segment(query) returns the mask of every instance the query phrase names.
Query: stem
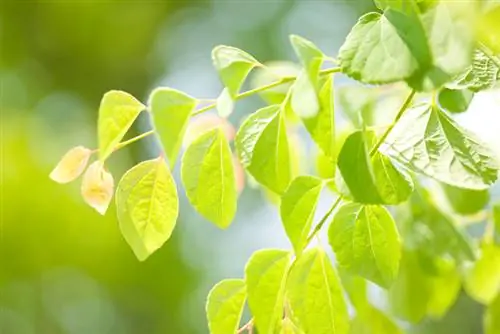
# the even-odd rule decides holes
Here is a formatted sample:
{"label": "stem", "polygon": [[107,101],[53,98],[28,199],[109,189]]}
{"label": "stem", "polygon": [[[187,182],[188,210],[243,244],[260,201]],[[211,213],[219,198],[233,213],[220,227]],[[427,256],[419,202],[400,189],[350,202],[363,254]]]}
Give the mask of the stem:
{"label": "stem", "polygon": [[155,133],[155,130],[151,130],[137,136],[127,140],[119,143],[115,148],[114,151],[116,151],[128,145],[146,137]]}
{"label": "stem", "polygon": [[[290,77],[284,77],[276,81],[266,85],[249,90],[239,94],[233,100],[239,100],[256,94],[263,91],[279,86],[286,83],[294,81],[298,77],[292,76]],[[341,69],[338,67],[334,67],[319,71],[319,75],[327,75],[340,72]],[[193,116],[197,115],[212,109],[216,107],[216,102],[211,104],[197,110],[193,114]]]}
{"label": "stem", "polygon": [[370,152],[370,156],[373,156],[378,150],[390,133],[404,113],[408,108],[414,97],[417,91],[413,90],[411,92],[404,102],[397,114],[393,122],[392,123],[383,134],[379,139],[375,145],[371,150]]}
{"label": "stem", "polygon": [[247,330],[250,334],[251,333],[253,326],[253,319],[252,319],[249,321],[239,329],[238,328],[237,334],[240,334]]}
{"label": "stem", "polygon": [[307,245],[309,244],[314,237],[321,229],[326,222],[327,220],[336,208],[341,202],[342,200],[340,196],[339,196],[327,213],[323,216],[319,223],[317,224],[312,232],[307,239],[306,244]]}

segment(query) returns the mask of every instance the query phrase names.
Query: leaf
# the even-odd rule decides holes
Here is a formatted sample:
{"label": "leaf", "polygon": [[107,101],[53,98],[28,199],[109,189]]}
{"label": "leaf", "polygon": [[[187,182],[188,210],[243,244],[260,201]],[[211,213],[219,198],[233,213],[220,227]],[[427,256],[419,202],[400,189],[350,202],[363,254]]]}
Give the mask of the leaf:
{"label": "leaf", "polygon": [[493,236],[493,240],[495,244],[500,246],[500,203],[496,203],[493,207],[493,224],[494,228],[493,231],[494,235]]}
{"label": "leaf", "polygon": [[374,119],[374,112],[376,104],[376,100],[377,96],[375,95],[374,91],[366,87],[349,86],[338,89],[338,100],[342,109],[342,111],[356,128],[362,128],[364,124],[368,126],[371,126],[375,124]]}
{"label": "leaf", "polygon": [[500,59],[497,63],[483,51],[478,49],[474,52],[472,64],[458,80],[458,86],[464,87],[473,92],[477,92],[489,89],[494,87],[498,80],[500,80]]}
{"label": "leaf", "polygon": [[431,55],[432,61],[421,68],[408,82],[410,86],[420,91],[430,91],[439,88],[444,84],[452,80],[455,76],[460,74],[471,64],[474,46],[474,29],[470,28],[474,26],[474,18],[476,10],[476,5],[472,2],[465,2],[441,1],[421,15],[421,21],[425,31],[428,47]]}
{"label": "leaf", "polygon": [[482,248],[481,256],[467,275],[465,281],[465,289],[469,296],[481,303],[487,305],[491,303],[500,292],[500,247],[493,244],[484,244]]}
{"label": "leaf", "polygon": [[251,311],[254,317],[255,324],[259,332],[263,334],[273,334],[276,327],[283,314],[284,298],[287,274],[290,264],[291,257],[289,252],[281,250],[266,249],[255,252],[248,262],[245,268],[245,279],[247,287],[248,303]]}
{"label": "leaf", "polygon": [[227,88],[224,88],[221,93],[217,99],[216,104],[216,108],[219,115],[221,117],[225,118],[229,117],[232,113],[234,109],[234,102]]}
{"label": "leaf", "polygon": [[164,244],[169,238],[174,228],[178,215],[179,205],[176,186],[167,165],[162,157],[156,159],[144,161],[135,166],[125,173],[119,183],[116,193],[116,202],[118,219],[121,232],[124,238],[130,246],[139,260],[143,261]]}
{"label": "leaf", "polygon": [[320,109],[314,117],[304,118],[302,120],[307,130],[316,144],[318,145],[326,156],[333,160],[335,153],[335,126],[334,105],[332,88],[333,84],[333,79],[330,75],[321,88],[319,95]]}
{"label": "leaf", "polygon": [[[268,85],[283,78],[297,77],[299,74],[301,69],[298,65],[292,62],[284,61],[273,61],[265,63],[265,68],[257,68],[251,78],[251,85],[252,89]],[[289,90],[293,83],[292,79],[291,81],[263,91],[259,91],[259,96],[269,104],[281,104],[285,99]]]}
{"label": "leaf", "polygon": [[475,257],[470,238],[457,227],[451,217],[442,212],[433,202],[428,192],[424,189],[419,187],[414,193],[411,199],[411,216],[403,227],[404,232],[403,237],[407,244],[418,249],[429,256],[450,256],[460,263],[464,261],[473,261]]}
{"label": "leaf", "polygon": [[347,138],[338,156],[338,166],[341,176],[347,187],[350,195],[356,202],[367,204],[396,204],[405,201],[410,195],[413,190],[413,184],[410,177],[397,169],[393,166],[390,160],[376,152],[372,158],[369,157],[368,150],[368,143],[374,142],[375,138],[373,132],[356,131]]}
{"label": "leaf", "polygon": [[297,260],[290,274],[287,286],[287,294],[294,317],[297,319],[299,326],[305,333],[326,334],[340,334],[349,332],[349,318],[345,301],[339,279],[326,254],[321,248],[314,248],[304,252]]}
{"label": "leaf", "polygon": [[296,255],[300,254],[306,245],[306,241],[311,228],[320,194],[323,187],[323,183],[321,179],[309,176],[300,176],[293,180],[281,199],[280,211],[281,217],[286,233],[292,244]]}
{"label": "leaf", "polygon": [[389,8],[392,8],[402,12],[405,12],[409,13],[414,11],[416,7],[416,0],[374,0],[375,4],[379,9],[383,11]]}
{"label": "leaf", "polygon": [[478,34],[480,41],[486,45],[494,54],[500,54],[500,6],[493,6],[492,9],[485,13],[483,17],[479,20],[477,30],[478,28]]}
{"label": "leaf", "polygon": [[472,100],[474,96],[474,93],[467,89],[456,90],[445,88],[439,91],[438,100],[440,105],[443,109],[448,111],[452,113],[461,113],[467,111]]}
{"label": "leaf", "polygon": [[349,34],[339,53],[338,59],[343,73],[363,83],[376,84],[382,84],[391,83],[407,79],[413,75],[422,67],[428,66],[432,61],[422,23],[416,15],[408,15],[388,7],[383,15],[378,13],[369,13],[361,17]]}
{"label": "leaf", "polygon": [[86,167],[89,159],[92,153],[91,150],[82,146],[78,146],[69,150],[61,159],[57,165],[50,174],[50,178],[54,181],[62,184],[71,182],[77,178],[82,174]]}
{"label": "leaf", "polygon": [[214,48],[212,52],[212,59],[214,66],[218,72],[221,79],[229,94],[233,98],[235,98],[247,76],[253,68],[261,65],[257,60],[247,53],[239,49],[228,46],[221,45]]}
{"label": "leaf", "polygon": [[489,201],[490,197],[488,190],[474,190],[458,188],[444,184],[442,186],[449,203],[452,207],[454,211],[460,214],[465,215],[470,215],[478,212],[485,208]]}
{"label": "leaf", "polygon": [[236,182],[231,151],[227,140],[223,132],[219,127],[206,132],[193,141],[187,149],[183,157],[181,167],[181,176],[190,204],[205,218],[221,228],[225,228],[229,226],[233,219],[236,212],[237,204],[237,199]]}
{"label": "leaf", "polygon": [[273,105],[260,109],[248,117],[241,126],[236,136],[235,145],[240,161],[250,174],[260,183],[278,194],[282,194],[287,187],[291,179],[290,162],[290,155],[285,124],[279,105]]}
{"label": "leaf", "polygon": [[211,334],[236,334],[238,329],[246,298],[246,291],[245,282],[241,279],[225,279],[215,285],[209,293],[207,299],[206,311],[207,315],[209,329]]}
{"label": "leaf", "polygon": [[439,259],[434,259],[434,265],[437,269],[437,273],[431,277],[432,295],[431,293],[427,308],[427,314],[434,319],[441,319],[455,303],[459,295],[461,288],[461,278],[454,263],[451,261],[446,261]]}
{"label": "leaf", "polygon": [[420,104],[407,110],[391,132],[380,150],[384,154],[389,156],[411,170],[426,175],[444,183],[461,188],[480,190],[487,188],[497,180],[498,163],[495,159],[495,153],[474,134],[458,125],[455,121],[435,106],[426,104]]}
{"label": "leaf", "polygon": [[341,207],[335,215],[329,229],[329,241],[336,255],[340,267],[352,273],[366,278],[383,287],[389,287],[397,276],[401,251],[401,243],[395,223],[388,211],[383,206],[366,206],[354,203],[350,203]]}
{"label": "leaf", "polygon": [[99,107],[98,126],[99,158],[102,162],[112,153],[116,146],[122,139],[129,129],[139,114],[146,107],[131,95],[125,92],[113,90],[104,94]]}
{"label": "leaf", "polygon": [[351,329],[350,333],[353,334],[402,334],[403,332],[394,321],[381,311],[374,307],[370,307],[361,314],[357,314],[351,322]]}
{"label": "leaf", "polygon": [[294,50],[300,60],[308,75],[308,76],[313,83],[316,82],[318,74],[319,69],[324,57],[323,53],[318,47],[308,40],[304,38],[297,35],[291,35],[290,40]]}
{"label": "leaf", "polygon": [[105,170],[103,163],[99,160],[92,163],[88,168],[83,176],[81,188],[81,193],[86,203],[96,210],[103,216],[106,212],[113,195],[114,185],[114,181],[112,176],[109,172]]}
{"label": "leaf", "polygon": [[500,331],[500,293],[490,305],[489,305],[484,314],[484,324],[485,334],[498,334]]}
{"label": "leaf", "polygon": [[172,169],[175,164],[177,157],[182,145],[188,122],[195,108],[197,103],[195,99],[184,93],[174,89],[168,88],[157,88],[152,92],[149,102],[153,120],[154,127],[159,137],[170,166]]}
{"label": "leaf", "polygon": [[357,313],[361,313],[365,309],[370,307],[367,295],[367,287],[366,280],[361,277],[356,275],[352,275],[344,270],[339,270],[342,285],[350,300]]}

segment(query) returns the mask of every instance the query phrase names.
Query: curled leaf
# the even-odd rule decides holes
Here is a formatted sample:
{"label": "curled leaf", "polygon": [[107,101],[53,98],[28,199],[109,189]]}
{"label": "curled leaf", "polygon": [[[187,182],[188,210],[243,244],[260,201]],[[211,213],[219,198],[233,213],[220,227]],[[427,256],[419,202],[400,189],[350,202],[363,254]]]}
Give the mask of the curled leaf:
{"label": "curled leaf", "polygon": [[79,177],[83,172],[88,162],[89,158],[92,153],[91,150],[82,146],[78,146],[69,150],[61,159],[57,165],[50,174],[50,178],[56,182],[61,183],[67,183],[72,181]]}
{"label": "curled leaf", "polygon": [[113,195],[114,185],[114,181],[112,175],[104,169],[104,164],[100,161],[96,161],[90,165],[84,175],[81,190],[82,196],[86,202],[88,204],[101,214],[104,215],[108,207]]}

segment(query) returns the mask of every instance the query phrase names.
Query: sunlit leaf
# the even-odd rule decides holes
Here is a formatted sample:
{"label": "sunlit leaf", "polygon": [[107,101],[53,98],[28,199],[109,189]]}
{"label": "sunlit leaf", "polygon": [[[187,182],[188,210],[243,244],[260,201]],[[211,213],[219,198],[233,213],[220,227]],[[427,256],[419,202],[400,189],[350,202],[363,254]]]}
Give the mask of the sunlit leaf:
{"label": "sunlit leaf", "polygon": [[50,178],[56,182],[61,183],[67,183],[73,181],[81,175],[85,169],[92,152],[91,150],[82,146],[78,146],[69,150],[61,159],[57,165],[50,174]]}
{"label": "sunlit leaf", "polygon": [[236,183],[231,151],[229,145],[222,130],[216,128],[204,133],[187,148],[182,160],[181,171],[182,180],[190,203],[201,215],[221,228],[225,228],[229,226],[236,212],[237,200]]}
{"label": "sunlit leaf", "polygon": [[461,188],[481,190],[487,188],[496,181],[499,165],[495,158],[495,153],[473,133],[463,128],[436,106],[425,104],[420,104],[406,111],[381,147],[381,152],[390,156],[408,168],[416,172],[424,174],[444,183]]}
{"label": "sunlit leaf", "polygon": [[354,307],[358,313],[369,307],[369,303],[367,293],[367,281],[363,278],[357,275],[353,275],[346,271],[339,268],[339,272],[343,288],[349,297],[350,302]]}
{"label": "sunlit leaf", "polygon": [[436,273],[430,277],[432,289],[432,293],[429,300],[427,308],[427,314],[434,319],[441,319],[455,303],[459,295],[461,288],[461,277],[455,265],[452,261],[447,261],[436,259],[433,264],[436,269]]}
{"label": "sunlit leaf", "polygon": [[454,211],[460,214],[464,215],[468,215],[476,213],[485,208],[488,203],[490,199],[489,190],[474,190],[458,188],[444,184],[443,185],[443,189],[449,203],[452,207]]}
{"label": "sunlit leaf", "polygon": [[218,72],[221,79],[224,85],[228,90],[230,96],[234,98],[238,93],[243,83],[250,72],[255,66],[259,66],[260,64],[257,60],[247,53],[239,49],[233,47],[221,45],[214,48],[212,52],[212,59],[214,66]]}
{"label": "sunlit leaf", "polygon": [[500,58],[496,63],[493,58],[494,57],[488,56],[484,51],[477,49],[474,53],[472,65],[467,70],[460,78],[457,82],[458,86],[464,87],[473,92],[477,92],[488,89],[493,88],[498,81],[500,81]]}
{"label": "sunlit leaf", "polygon": [[182,144],[183,148],[187,147],[202,134],[209,130],[216,128],[222,129],[228,141],[234,140],[235,135],[236,131],[234,127],[228,120],[217,115],[213,113],[204,113],[191,118],[186,129]]}
{"label": "sunlit leaf", "polygon": [[182,145],[184,136],[189,119],[197,104],[196,100],[188,95],[175,89],[167,88],[158,88],[152,92],[149,102],[153,120],[154,127],[158,135],[171,168],[175,165],[177,157]]}
{"label": "sunlit leaf", "polygon": [[248,301],[249,306],[259,333],[266,334],[273,334],[283,314],[285,288],[288,269],[291,261],[291,255],[288,251],[267,249],[255,252],[249,260],[245,269],[245,279],[247,287]]}
{"label": "sunlit leaf", "polygon": [[432,61],[424,29],[417,15],[408,15],[388,7],[384,14],[374,13],[369,13],[361,17],[349,34],[339,53],[339,60],[343,73],[359,81],[372,84],[380,84],[396,82],[409,78],[417,72],[420,68],[428,66]]}
{"label": "sunlit leaf", "polygon": [[161,157],[156,159],[144,161],[135,166],[125,173],[119,183],[116,193],[116,202],[119,225],[123,236],[139,260],[143,261],[164,244],[169,238],[175,226],[178,215],[179,205],[176,187],[165,160]]}
{"label": "sunlit leaf", "polygon": [[325,334],[343,334],[349,332],[349,318],[339,279],[328,258],[325,252],[319,248],[315,248],[306,251],[300,256],[291,271],[287,285],[287,293],[294,316],[297,320],[300,328],[306,333]]}
{"label": "sunlit leaf", "polygon": [[290,155],[286,129],[280,106],[276,105],[272,105],[258,110],[247,118],[240,128],[236,136],[235,145],[239,158],[243,165],[252,176],[260,183],[271,190],[281,195],[287,187],[291,179],[290,162]]}
{"label": "sunlit leaf", "polygon": [[81,187],[81,194],[87,204],[88,204],[101,214],[104,215],[106,212],[113,195],[114,185],[114,181],[112,176],[104,167],[103,163],[99,160],[90,165],[84,174]]}
{"label": "sunlit leaf", "polygon": [[141,111],[145,109],[144,105],[132,96],[126,92],[113,90],[106,93],[103,97],[99,108],[98,125],[99,158],[102,162],[112,153],[116,146],[122,139],[129,129]]}
{"label": "sunlit leaf", "polygon": [[[299,74],[301,69],[296,63],[284,61],[273,61],[271,62],[265,63],[265,68],[257,68],[251,78],[251,88],[258,88],[270,84],[284,78],[290,78],[297,77]],[[268,104],[281,104],[286,97],[289,90],[293,83],[293,80],[290,81],[269,89],[264,90],[258,93]]]}
{"label": "sunlit leaf", "polygon": [[496,296],[500,294],[500,247],[496,245],[487,243],[483,245],[481,255],[467,276],[465,282],[465,289],[470,296],[479,302],[487,305],[493,301]]}
{"label": "sunlit leaf", "polygon": [[305,246],[305,243],[309,234],[320,194],[323,187],[323,181],[317,178],[308,176],[300,176],[293,180],[281,199],[280,213],[282,222],[288,237],[292,244],[296,254],[300,254]]}
{"label": "sunlit leaf", "polygon": [[354,203],[350,203],[341,207],[335,215],[329,229],[329,238],[330,244],[335,252],[340,267],[350,272],[364,277],[383,287],[389,287],[397,276],[401,251],[401,243],[395,223],[389,212],[383,206],[366,206]]}
{"label": "sunlit leaf", "polygon": [[484,324],[485,334],[498,334],[500,331],[500,294],[498,294],[494,301],[488,306],[484,314]]}
{"label": "sunlit leaf", "polygon": [[448,111],[452,113],[461,113],[467,111],[472,100],[474,96],[473,92],[467,89],[463,89],[457,90],[445,88],[439,92],[438,100],[440,105],[443,109]]}
{"label": "sunlit leaf", "polygon": [[221,117],[225,118],[229,117],[232,113],[234,109],[234,102],[227,88],[224,88],[221,93],[217,99],[216,104],[216,108],[218,113]]}
{"label": "sunlit leaf", "polygon": [[416,7],[416,0],[374,0],[375,5],[380,9],[383,10],[390,8],[396,9],[396,10],[404,12],[410,12],[415,11]]}
{"label": "sunlit leaf", "polygon": [[246,288],[244,280],[240,279],[225,279],[215,285],[209,293],[207,299],[206,311],[207,315],[209,329],[211,334],[236,334],[243,311],[244,304],[246,299]]}
{"label": "sunlit leaf", "polygon": [[333,94],[333,77],[328,77],[319,93],[320,108],[315,117],[303,118],[304,125],[317,145],[318,145],[326,156],[333,160],[335,151],[335,120]]}
{"label": "sunlit leaf", "polygon": [[374,125],[374,111],[376,103],[376,95],[372,89],[365,87],[350,86],[337,89],[338,96],[338,100],[343,112],[349,119],[355,128],[362,128],[363,124],[369,125]]}
{"label": "sunlit leaf", "polygon": [[497,5],[492,7],[479,21],[478,28],[478,33],[481,42],[482,42],[496,54],[500,54],[500,6]]}
{"label": "sunlit leaf", "polygon": [[402,334],[403,332],[394,321],[381,311],[374,307],[369,307],[361,313],[358,313],[351,322],[351,329],[350,334]]}

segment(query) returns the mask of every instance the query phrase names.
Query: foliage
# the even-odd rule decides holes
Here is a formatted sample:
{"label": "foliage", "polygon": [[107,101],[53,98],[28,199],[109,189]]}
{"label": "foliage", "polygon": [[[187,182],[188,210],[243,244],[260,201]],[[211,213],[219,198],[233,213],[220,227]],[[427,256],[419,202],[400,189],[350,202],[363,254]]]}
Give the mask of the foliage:
{"label": "foliage", "polygon": [[[454,303],[463,284],[470,296],[489,307],[484,318],[489,333],[499,332],[497,319],[500,284],[498,230],[498,205],[488,217],[486,233],[477,241],[461,227],[462,216],[489,212],[489,189],[496,182],[500,166],[493,149],[477,135],[458,124],[449,113],[466,112],[475,92],[498,87],[500,67],[498,36],[484,28],[476,30],[467,28],[485,18],[489,25],[498,8],[483,8],[476,2],[410,0],[378,1],[380,12],[364,14],[350,32],[336,59],[327,56],[310,41],[293,34],[289,39],[301,64],[294,75],[279,75],[247,53],[234,47],[218,46],[212,52],[213,63],[225,87],[213,104],[201,107],[202,101],[171,88],[159,88],[153,91],[146,107],[126,92],[112,91],[104,95],[99,112],[98,131],[99,150],[92,151],[80,146],[69,151],[50,176],[59,183],[71,182],[82,173],[92,153],[99,152],[99,160],[90,165],[83,179],[82,194],[88,203],[104,215],[112,196],[113,179],[103,166],[113,152],[149,135],[157,135],[163,147],[162,155],[131,168],[120,180],[115,194],[121,233],[140,261],[144,261],[170,238],[179,213],[177,188],[171,172],[175,167],[191,117],[216,108],[221,121],[215,128],[207,128],[188,143],[181,160],[181,180],[189,202],[199,214],[220,228],[227,228],[235,217],[241,176],[237,169],[240,164],[257,184],[278,200],[283,227],[292,245],[292,250],[268,249],[257,251],[247,263],[244,278],[223,280],[211,290],[207,304],[207,316],[211,333],[251,332],[255,326],[260,333],[401,333],[391,315],[412,322],[443,317]],[[368,97],[343,94],[340,100],[355,128],[339,139],[342,129],[336,129],[333,77],[338,72],[366,85],[404,84],[406,96],[392,123],[379,133],[372,128],[371,105],[377,101],[371,90]],[[297,175],[291,130],[299,118],[320,152],[322,171],[319,176]],[[225,127],[237,101],[258,93],[269,104],[248,116],[235,134],[233,149]],[[371,304],[366,295],[367,280],[385,289],[394,312],[385,313]],[[154,129],[126,141],[121,140],[141,111],[150,114]],[[329,225],[329,242],[336,257],[337,270],[321,247],[311,247],[311,241],[325,225]],[[317,204],[325,188],[338,196],[325,215],[314,225]],[[250,90],[239,92],[254,69],[260,72],[259,85]],[[349,319],[343,288],[357,312],[355,318]],[[240,323],[246,303],[253,318],[240,328]],[[439,193],[452,204],[439,201]],[[262,75],[267,71],[274,81]],[[324,67],[333,62],[339,66]]]}

